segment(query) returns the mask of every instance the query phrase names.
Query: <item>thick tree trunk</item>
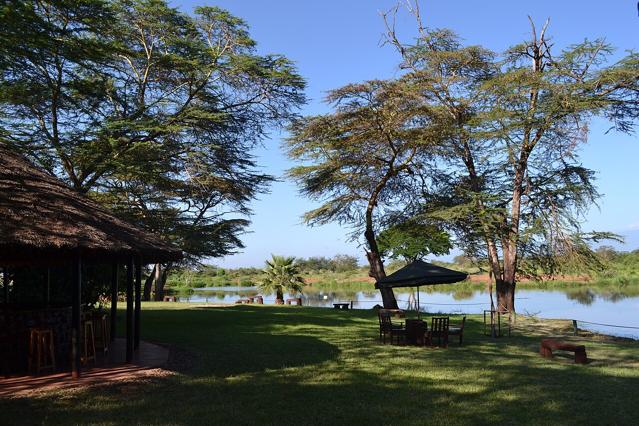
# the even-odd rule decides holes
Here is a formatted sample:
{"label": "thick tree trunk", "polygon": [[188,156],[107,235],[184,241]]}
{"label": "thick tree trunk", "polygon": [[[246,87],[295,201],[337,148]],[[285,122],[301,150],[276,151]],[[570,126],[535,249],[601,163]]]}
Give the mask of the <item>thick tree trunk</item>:
{"label": "thick tree trunk", "polygon": [[153,268],[148,277],[146,278],[143,291],[142,300],[145,301],[150,301],[151,299],[152,286],[154,281],[156,280],[156,272],[158,265],[156,264]]}
{"label": "thick tree trunk", "polygon": [[509,281],[498,279],[496,282],[496,287],[497,299],[498,311],[502,313],[515,313],[515,290],[516,284],[513,279],[513,281]]}
{"label": "thick tree trunk", "polygon": [[[391,176],[390,171],[385,178],[378,184],[369,201],[366,212],[365,219],[366,219],[364,236],[366,240],[369,249],[366,253],[370,268],[368,275],[378,281],[386,276],[383,264],[375,236],[373,225],[373,211],[376,204],[379,193]],[[398,309],[397,301],[391,288],[379,288],[384,308],[389,309]]]}
{"label": "thick tree trunk", "polygon": [[[381,258],[378,253],[377,254],[368,250],[366,254],[370,265],[369,275],[377,280],[385,277],[386,276]],[[379,288],[383,303],[385,309],[398,309],[398,305],[392,289],[390,288]]]}
{"label": "thick tree trunk", "polygon": [[[155,290],[155,301],[162,301],[164,296],[164,287],[166,283],[169,267],[162,268],[160,264],[156,264],[156,269]],[[159,271],[159,278],[158,275],[158,269]]]}

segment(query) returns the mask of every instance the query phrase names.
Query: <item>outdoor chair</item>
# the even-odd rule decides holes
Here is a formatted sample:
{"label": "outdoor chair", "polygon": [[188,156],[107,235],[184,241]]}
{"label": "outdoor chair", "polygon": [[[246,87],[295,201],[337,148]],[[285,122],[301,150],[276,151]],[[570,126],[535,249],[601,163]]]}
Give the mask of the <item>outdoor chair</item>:
{"label": "outdoor chair", "polygon": [[457,327],[449,327],[448,334],[448,336],[459,336],[459,344],[461,347],[463,340],[463,334],[465,323],[466,317],[465,315],[462,319],[461,324]]}
{"label": "outdoor chair", "polygon": [[390,343],[393,344],[393,337],[397,337],[397,343],[399,344],[400,337],[406,338],[406,330],[403,323],[398,324],[394,324],[391,319],[391,313],[383,309],[378,310],[379,328],[379,336],[381,341],[385,344],[386,342],[386,335],[390,336]]}
{"label": "outdoor chair", "polygon": [[449,317],[433,317],[431,323],[431,329],[428,335],[431,346],[435,346],[435,340],[437,340],[437,346],[444,347],[448,347],[449,325]]}

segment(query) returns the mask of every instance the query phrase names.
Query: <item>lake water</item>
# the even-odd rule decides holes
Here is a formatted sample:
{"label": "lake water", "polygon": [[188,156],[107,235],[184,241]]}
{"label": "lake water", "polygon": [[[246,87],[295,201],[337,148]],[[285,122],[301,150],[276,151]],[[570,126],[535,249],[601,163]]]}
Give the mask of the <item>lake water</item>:
{"label": "lake water", "polygon": [[[517,289],[516,306],[518,313],[536,315],[542,318],[579,320],[579,328],[608,334],[639,339],[639,296],[627,296],[620,292],[601,293],[585,288],[565,290],[541,290]],[[488,293],[482,290],[454,291],[435,291],[436,287],[422,287],[419,293],[421,311],[432,313],[452,313],[481,314],[483,310],[490,309],[490,301]],[[379,292],[375,290],[367,291],[324,291],[306,288],[302,303],[306,306],[333,308],[333,303],[352,301],[354,309],[370,309],[377,304],[382,304]],[[195,290],[191,295],[178,295],[179,302],[234,304],[238,299],[259,294],[255,287],[216,287]],[[409,309],[415,305],[416,292],[411,289],[394,289],[400,308]],[[264,304],[271,304],[275,302],[275,294],[264,294]],[[638,327],[636,329],[587,324],[582,321],[631,327]],[[292,296],[285,294],[285,299]]]}

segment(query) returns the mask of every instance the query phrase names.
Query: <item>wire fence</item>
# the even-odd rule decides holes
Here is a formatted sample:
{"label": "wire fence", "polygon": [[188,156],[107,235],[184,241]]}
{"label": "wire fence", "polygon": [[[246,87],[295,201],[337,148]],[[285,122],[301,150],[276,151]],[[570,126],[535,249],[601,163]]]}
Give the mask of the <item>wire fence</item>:
{"label": "wire fence", "polygon": [[[596,326],[632,330],[639,330],[639,326],[635,326],[612,324],[595,322],[578,319],[554,318],[544,318],[547,319],[551,319],[568,321],[572,321],[576,334],[578,330],[578,324],[584,324]],[[423,308],[430,306],[491,306],[490,302],[462,303],[444,303],[430,302],[426,303],[420,302],[419,305],[420,310]],[[407,304],[409,310],[413,309],[417,310],[417,304],[415,299],[409,299],[397,299],[398,302]],[[353,303],[358,304],[364,303],[369,304],[381,304],[384,302],[381,299],[379,300],[353,301]],[[632,338],[639,339],[639,335],[633,335]],[[527,315],[518,313],[517,315],[530,316],[536,316],[534,315]],[[528,299],[530,298],[518,298],[518,300]]]}

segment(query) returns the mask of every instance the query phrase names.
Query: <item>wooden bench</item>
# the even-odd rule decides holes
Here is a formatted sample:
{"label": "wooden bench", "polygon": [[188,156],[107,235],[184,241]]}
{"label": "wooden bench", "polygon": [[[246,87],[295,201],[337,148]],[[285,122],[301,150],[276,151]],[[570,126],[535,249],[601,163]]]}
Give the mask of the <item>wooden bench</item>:
{"label": "wooden bench", "polygon": [[293,303],[298,306],[301,306],[302,304],[302,298],[300,297],[298,298],[292,298],[286,299],[286,303],[287,305],[291,305]]}
{"label": "wooden bench", "polygon": [[584,345],[576,345],[569,343],[559,341],[552,339],[542,339],[540,347],[540,353],[543,357],[548,358],[553,358],[553,350],[558,350],[574,352],[574,362],[580,364],[586,364],[588,360],[587,359],[586,349]]}
{"label": "wooden bench", "polygon": [[164,296],[163,299],[164,302],[177,302],[177,297],[175,296]]}
{"label": "wooden bench", "polygon": [[242,298],[235,301],[235,304],[249,304],[252,302],[247,298]]}
{"label": "wooden bench", "polygon": [[347,310],[351,307],[351,303],[333,303],[334,309],[340,309]]}

